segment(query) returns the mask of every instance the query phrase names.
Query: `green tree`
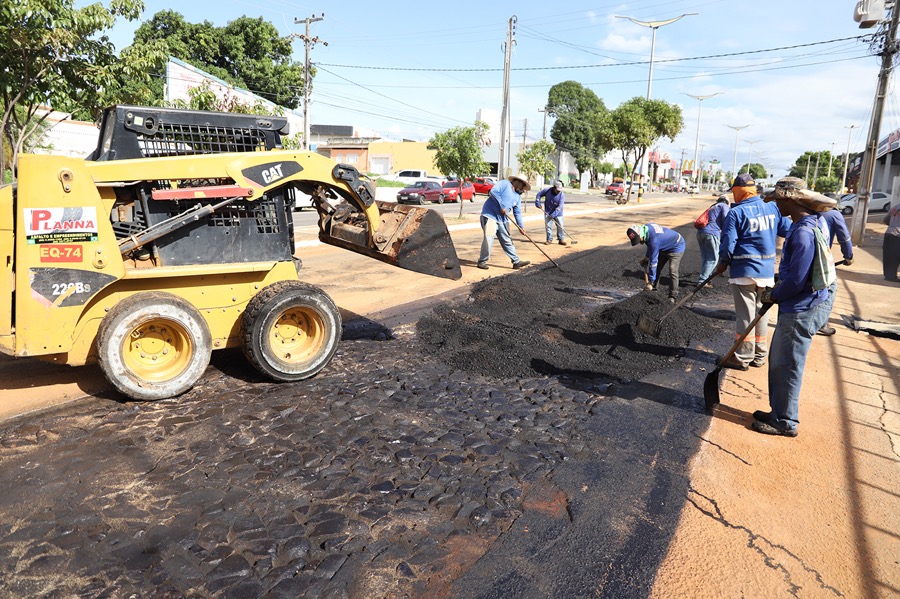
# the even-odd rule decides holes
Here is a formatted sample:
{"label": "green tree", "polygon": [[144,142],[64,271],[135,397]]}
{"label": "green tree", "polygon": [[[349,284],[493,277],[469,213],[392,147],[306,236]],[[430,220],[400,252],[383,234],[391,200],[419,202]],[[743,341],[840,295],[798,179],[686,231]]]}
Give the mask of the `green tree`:
{"label": "green tree", "polygon": [[820,193],[836,192],[841,184],[841,178],[836,176],[829,177],[821,177],[815,181],[814,190]]}
{"label": "green tree", "polygon": [[538,174],[551,177],[555,166],[550,157],[556,150],[556,146],[551,142],[544,140],[539,140],[531,146],[524,149],[517,154],[517,160],[519,164],[521,172],[528,178],[529,182],[533,182]]}
{"label": "green tree", "polygon": [[632,174],[631,179],[635,180],[636,166],[640,164],[648,147],[652,147],[661,137],[668,137],[672,142],[682,129],[684,122],[680,107],[661,100],[650,100],[640,97],[636,97],[623,103],[607,115],[598,135],[598,146],[606,151],[618,149],[628,172]]}
{"label": "green tree", "polygon": [[[133,48],[153,43],[164,42],[169,54],[239,87],[245,88],[287,108],[299,107],[304,87],[304,69],[302,64],[291,60],[293,50],[290,36],[281,37],[274,25],[260,18],[241,17],[222,27],[215,27],[211,22],[190,23],[177,11],[163,10],[141,25],[135,33]],[[159,104],[162,99],[162,80],[155,84],[153,92]]]}
{"label": "green tree", "polygon": [[598,160],[599,148],[597,144],[598,134],[607,110],[602,100],[591,90],[572,80],[556,84],[549,89],[546,108],[547,114],[557,119],[551,129],[550,137],[558,148],[571,154],[575,160],[576,167],[580,172],[591,172],[594,180]]}
{"label": "green tree", "polygon": [[0,121],[0,174],[15,163],[28,138],[42,126],[49,115],[45,107],[66,110],[78,105],[94,105],[113,78],[117,60],[112,43],[102,32],[112,27],[119,17],[133,20],[139,17],[143,7],[141,0],[111,0],[108,8],[99,2],[75,9],[74,0],[8,0],[0,3],[0,98],[3,112]]}
{"label": "green tree", "polygon": [[[476,121],[473,127],[456,127],[441,133],[436,133],[429,141],[428,148],[436,150],[434,162],[439,171],[448,175],[455,175],[461,183],[474,178],[488,169],[488,165],[483,156],[481,145],[481,141],[489,129],[488,125],[481,121]],[[460,198],[459,205],[459,219],[463,214],[463,203]]]}
{"label": "green tree", "polygon": [[749,172],[755,181],[761,181],[767,178],[768,174],[763,164],[755,163],[750,163],[749,165],[746,163],[740,167],[738,173],[745,173]]}

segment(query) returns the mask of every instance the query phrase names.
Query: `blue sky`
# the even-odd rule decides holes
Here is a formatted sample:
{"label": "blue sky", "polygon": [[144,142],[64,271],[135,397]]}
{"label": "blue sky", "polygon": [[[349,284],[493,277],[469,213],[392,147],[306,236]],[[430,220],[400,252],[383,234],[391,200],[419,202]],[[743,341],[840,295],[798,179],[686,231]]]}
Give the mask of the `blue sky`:
{"label": "blue sky", "polygon": [[[428,139],[434,132],[472,124],[479,108],[501,111],[504,49],[508,20],[516,16],[515,43],[512,55],[510,115],[513,137],[533,141],[541,138],[548,88],[571,78],[594,90],[609,109],[634,96],[646,96],[652,31],[618,17],[627,16],[643,21],[662,21],[687,13],[698,13],[657,29],[654,51],[652,97],[683,106],[685,123],[682,133],[672,142],[661,140],[658,148],[676,159],[694,157],[699,107],[701,118],[699,135],[704,161],[716,158],[730,171],[736,154],[739,166],[752,156],[776,176],[782,176],[804,150],[833,150],[838,153],[863,150],[873,105],[879,63],[865,42],[852,39],[875,30],[860,30],[852,18],[856,0],[648,0],[625,2],[468,1],[444,2],[296,2],[285,0],[202,0],[181,4],[165,0],[146,0],[145,19],[166,8],[179,11],[191,22],[207,20],[218,26],[243,15],[271,20],[284,35],[305,31],[293,21],[324,13],[324,20],[312,24],[311,34],[329,43],[314,47],[311,60],[318,65],[310,108],[312,123],[353,125],[391,138]],[[900,127],[900,115],[892,93],[886,105],[881,135]],[[109,35],[118,49],[131,44],[135,24],[121,23]],[[295,60],[304,61],[302,42],[295,41]],[[720,94],[701,102],[688,95]],[[737,132],[727,126],[748,126]]]}

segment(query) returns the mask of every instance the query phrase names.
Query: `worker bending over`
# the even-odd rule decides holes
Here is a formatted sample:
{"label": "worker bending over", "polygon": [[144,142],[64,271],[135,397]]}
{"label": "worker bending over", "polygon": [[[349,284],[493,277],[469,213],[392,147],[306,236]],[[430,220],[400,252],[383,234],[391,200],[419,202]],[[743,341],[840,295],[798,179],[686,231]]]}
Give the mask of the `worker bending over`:
{"label": "worker bending over", "polygon": [[648,281],[644,288],[645,291],[656,290],[662,269],[668,264],[670,280],[669,297],[670,302],[674,303],[678,295],[680,263],[685,250],[685,240],[678,232],[654,223],[648,223],[644,225],[632,225],[627,230],[627,235],[633,247],[639,243],[647,245],[646,256],[641,261],[641,266],[647,269]]}

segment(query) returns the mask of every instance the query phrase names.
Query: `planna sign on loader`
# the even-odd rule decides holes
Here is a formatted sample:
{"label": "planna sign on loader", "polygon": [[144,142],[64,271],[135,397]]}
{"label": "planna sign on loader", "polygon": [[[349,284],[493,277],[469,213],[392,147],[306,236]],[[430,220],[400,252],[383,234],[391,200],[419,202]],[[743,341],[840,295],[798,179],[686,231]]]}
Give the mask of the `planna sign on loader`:
{"label": "planna sign on loader", "polygon": [[118,391],[133,399],[152,400],[176,396],[190,389],[204,373],[213,349],[241,346],[250,364],[274,381],[297,381],[313,376],[330,362],[342,332],[339,309],[321,289],[300,281],[291,213],[297,190],[310,195],[318,212],[319,240],[424,274],[454,279],[462,277],[457,256],[444,220],[432,210],[375,201],[373,186],[352,166],[338,163],[315,153],[279,149],[288,124],[284,118],[116,105],[103,112],[98,148],[86,159],[31,155],[20,156],[17,183],[0,188],[0,352],[17,357],[33,356],[74,366],[98,361],[105,376]]}

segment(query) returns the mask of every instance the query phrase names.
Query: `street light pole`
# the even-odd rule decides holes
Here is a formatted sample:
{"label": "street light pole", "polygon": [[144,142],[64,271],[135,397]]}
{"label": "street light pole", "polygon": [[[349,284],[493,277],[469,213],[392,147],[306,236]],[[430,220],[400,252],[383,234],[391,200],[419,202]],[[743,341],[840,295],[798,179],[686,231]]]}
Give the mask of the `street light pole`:
{"label": "street light pole", "polygon": [[749,126],[749,125],[738,126],[734,126],[726,125],[726,126],[735,130],[735,144],[734,149],[733,160],[732,179],[736,178],[737,174],[736,169],[736,162],[738,139],[738,134],[740,130]]}
{"label": "street light pole", "polygon": [[[647,100],[651,100],[653,67],[656,31],[659,27],[673,23],[687,16],[697,15],[699,13],[686,13],[673,18],[661,21],[643,21],[632,18],[632,17],[615,15],[616,18],[624,18],[638,25],[650,28],[652,32],[647,94]],[[648,169],[648,156],[645,148],[641,162],[641,185],[638,191],[638,203],[641,202],[644,184],[645,175]]]}
{"label": "street light pole", "polygon": [[751,140],[745,140],[750,146],[749,154],[748,159],[747,172],[749,175],[750,171],[750,166],[752,162],[752,155],[753,145],[757,143],[762,140],[749,141]]}
{"label": "street light pole", "polygon": [[832,172],[833,154],[834,150],[835,142],[832,142],[832,146],[830,154],[829,166],[828,171],[828,178],[830,179]]}
{"label": "street light pole", "polygon": [[848,139],[847,150],[845,156],[845,160],[842,180],[841,193],[846,193],[846,183],[848,167],[849,159],[849,154],[852,132],[852,130],[857,127],[854,125],[846,126],[843,128],[847,128],[851,131],[848,132]]}
{"label": "street light pole", "polygon": [[[684,94],[698,100],[698,116],[695,143],[694,168],[694,174],[697,170],[698,152],[699,147],[700,127],[701,119],[702,101],[721,94],[721,92],[716,92],[716,93],[705,95]],[[694,179],[697,183],[697,177],[695,173]]]}

